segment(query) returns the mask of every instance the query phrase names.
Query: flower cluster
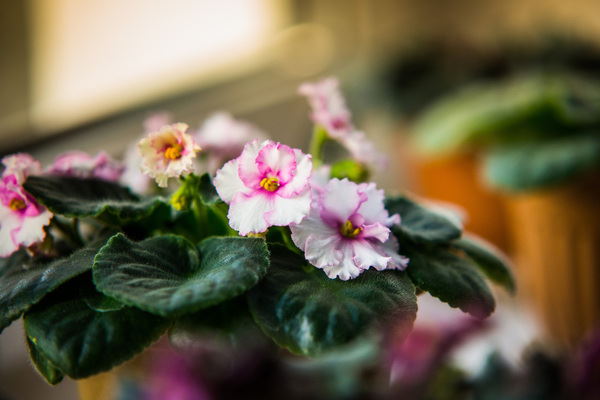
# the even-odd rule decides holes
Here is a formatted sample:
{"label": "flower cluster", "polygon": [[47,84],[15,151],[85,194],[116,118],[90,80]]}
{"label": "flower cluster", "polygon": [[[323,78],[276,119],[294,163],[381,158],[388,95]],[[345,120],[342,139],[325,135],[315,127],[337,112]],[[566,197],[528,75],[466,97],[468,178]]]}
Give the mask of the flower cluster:
{"label": "flower cluster", "polygon": [[99,152],[96,156],[92,156],[84,152],[78,151],[71,151],[58,156],[48,170],[48,173],[56,175],[71,176],[81,178],[95,178],[114,182],[119,181],[123,173],[124,167],[118,162],[114,160],[105,152]]}

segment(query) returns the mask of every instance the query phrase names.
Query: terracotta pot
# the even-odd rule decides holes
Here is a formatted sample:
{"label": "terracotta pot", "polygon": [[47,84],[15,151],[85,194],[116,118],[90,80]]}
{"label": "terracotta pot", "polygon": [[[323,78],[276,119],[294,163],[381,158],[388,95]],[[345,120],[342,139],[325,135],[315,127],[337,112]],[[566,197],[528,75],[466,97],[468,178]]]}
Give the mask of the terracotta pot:
{"label": "terracotta pot", "polygon": [[413,162],[416,179],[414,190],[417,194],[433,200],[440,200],[458,205],[466,211],[467,215],[465,229],[486,239],[505,251],[509,251],[508,247],[505,204],[500,195],[485,187],[479,175],[479,163],[474,154],[458,154],[442,158],[430,159],[415,158]]}
{"label": "terracotta pot", "polygon": [[509,219],[520,293],[527,298],[538,312],[547,329],[549,336],[556,344],[569,348],[573,346],[600,324],[600,194],[599,175],[572,184],[541,192],[509,197],[508,202]]}

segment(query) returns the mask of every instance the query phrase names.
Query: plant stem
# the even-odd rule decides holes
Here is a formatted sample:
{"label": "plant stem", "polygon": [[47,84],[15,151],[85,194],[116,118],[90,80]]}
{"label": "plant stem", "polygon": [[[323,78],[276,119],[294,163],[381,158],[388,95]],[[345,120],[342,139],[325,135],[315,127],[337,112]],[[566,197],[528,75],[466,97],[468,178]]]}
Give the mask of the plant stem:
{"label": "plant stem", "polygon": [[313,167],[319,167],[323,162],[323,149],[325,144],[329,137],[326,130],[320,125],[315,125],[312,136],[309,149],[310,154],[312,155]]}

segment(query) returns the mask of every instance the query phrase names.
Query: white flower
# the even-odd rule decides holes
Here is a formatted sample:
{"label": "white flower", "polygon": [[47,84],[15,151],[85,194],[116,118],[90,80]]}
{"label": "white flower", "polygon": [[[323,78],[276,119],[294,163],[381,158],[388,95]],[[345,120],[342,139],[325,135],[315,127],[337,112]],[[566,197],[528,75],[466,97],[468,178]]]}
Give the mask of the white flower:
{"label": "white flower", "polygon": [[346,180],[332,179],[318,194],[311,208],[309,216],[300,223],[290,225],[293,242],[305,252],[305,258],[316,267],[324,270],[329,278],[338,278],[345,280],[355,278],[367,269],[372,267],[378,270],[406,268],[409,259],[398,254],[398,243],[388,227],[399,222],[399,215],[389,216],[383,205],[384,194],[382,190],[377,190],[374,183],[357,184]]}
{"label": "white flower", "polygon": [[180,123],[163,126],[160,130],[150,133],[138,143],[138,148],[142,157],[142,163],[141,167],[143,172],[156,180],[157,184],[162,187],[166,187],[169,178],[176,178],[193,172],[194,168],[194,159],[200,148],[189,134],[185,133],[188,127],[186,124]]}
{"label": "white flower", "polygon": [[226,163],[216,174],[214,183],[220,197],[230,205],[228,216],[231,227],[239,231],[240,235],[264,232],[270,226],[284,226],[301,221],[310,212],[311,194],[309,182],[312,168],[311,157],[296,149],[267,140],[261,143],[256,140],[247,144],[239,157]]}

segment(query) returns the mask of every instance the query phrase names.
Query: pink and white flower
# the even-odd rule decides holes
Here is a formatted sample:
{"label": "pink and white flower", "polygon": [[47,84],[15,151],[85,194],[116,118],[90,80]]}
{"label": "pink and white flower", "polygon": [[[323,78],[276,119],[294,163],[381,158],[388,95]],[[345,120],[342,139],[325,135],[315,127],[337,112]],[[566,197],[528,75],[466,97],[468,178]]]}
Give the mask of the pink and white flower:
{"label": "pink and white flower", "polygon": [[58,175],[82,178],[95,178],[115,182],[119,180],[123,172],[124,168],[122,164],[111,158],[108,154],[102,151],[93,157],[87,153],[80,151],[71,151],[60,155],[56,158],[53,164],[48,168],[47,172],[54,175]]}
{"label": "pink and white flower", "polygon": [[400,222],[400,217],[396,214],[390,216],[383,204],[384,195],[383,190],[378,190],[374,183],[357,184],[346,180],[332,179],[318,195],[312,205],[310,215],[300,223],[291,225],[292,239],[297,246],[305,252],[305,257],[316,267],[324,270],[329,278],[338,278],[345,280],[355,278],[371,267],[380,271],[387,269],[405,269],[409,259],[398,254],[399,246],[389,227]]}
{"label": "pink and white flower", "polygon": [[141,140],[138,144],[138,148],[142,158],[142,163],[141,167],[143,172],[156,180],[157,184],[161,187],[166,187],[169,178],[175,178],[186,175],[194,171],[194,159],[200,148],[189,134],[185,133],[189,125],[182,123],[174,123],[176,124],[166,125],[159,130],[151,133]]}
{"label": "pink and white flower", "polygon": [[18,183],[19,184],[23,184],[28,176],[42,173],[42,168],[40,163],[30,155],[25,153],[19,153],[7,156],[2,159],[2,163],[5,168],[2,174],[3,177],[11,175],[14,175]]}
{"label": "pink and white flower", "polygon": [[309,212],[311,201],[310,178],[312,167],[311,156],[284,145],[267,140],[261,143],[257,139],[247,144],[239,157],[226,163],[216,174],[214,181],[217,192],[224,202],[230,205],[228,216],[230,225],[242,235],[265,232],[269,226],[284,226],[302,221]]}
{"label": "pink and white flower", "polygon": [[267,136],[259,129],[250,123],[234,119],[228,112],[217,112],[208,117],[204,122],[199,130],[194,136],[197,143],[202,147],[207,158],[207,169],[212,173],[222,166],[226,162],[240,155],[243,149],[245,144],[254,139],[265,140]]}
{"label": "pink and white flower", "polygon": [[44,227],[49,224],[53,214],[35,201],[35,199],[23,189],[22,185],[30,174],[39,173],[41,168],[38,162],[28,155],[18,154],[3,159],[6,168],[0,181],[0,257],[8,256],[23,246],[27,247],[43,240],[46,234]]}
{"label": "pink and white flower", "polygon": [[354,130],[351,120],[351,114],[346,105],[345,100],[339,89],[339,82],[336,78],[330,77],[315,83],[304,83],[299,88],[299,93],[307,97],[312,110],[311,118],[315,124],[320,125],[325,129],[332,138],[339,140]]}

